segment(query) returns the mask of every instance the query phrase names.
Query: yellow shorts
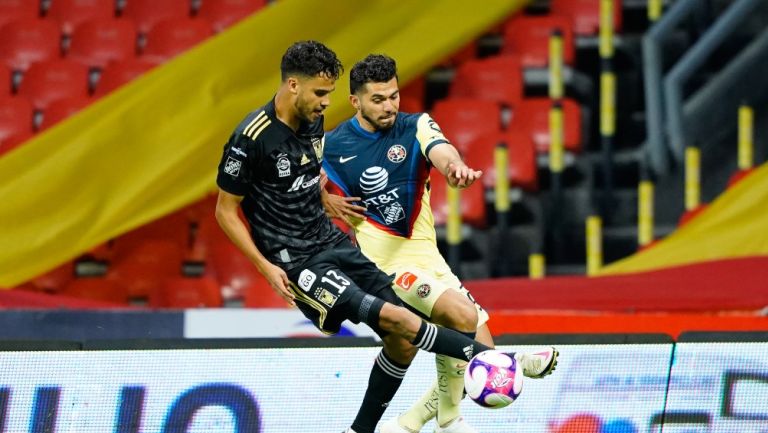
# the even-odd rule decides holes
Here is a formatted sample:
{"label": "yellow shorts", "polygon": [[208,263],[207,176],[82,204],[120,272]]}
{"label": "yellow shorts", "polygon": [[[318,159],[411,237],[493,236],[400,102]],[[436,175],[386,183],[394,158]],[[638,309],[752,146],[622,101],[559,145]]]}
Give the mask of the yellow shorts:
{"label": "yellow shorts", "polygon": [[458,278],[445,265],[445,269],[429,270],[413,266],[400,266],[395,272],[395,283],[393,287],[397,295],[406,303],[426,316],[431,318],[432,310],[438,298],[447,290],[455,290],[466,296],[474,305],[478,313],[478,328],[489,320],[488,313],[474,299]]}

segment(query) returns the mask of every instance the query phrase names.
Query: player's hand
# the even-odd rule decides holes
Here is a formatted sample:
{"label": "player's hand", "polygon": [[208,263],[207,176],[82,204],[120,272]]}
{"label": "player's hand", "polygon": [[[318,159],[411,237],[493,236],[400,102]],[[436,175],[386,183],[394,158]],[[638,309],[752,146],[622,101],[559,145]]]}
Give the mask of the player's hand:
{"label": "player's hand", "polygon": [[450,186],[458,188],[465,188],[469,186],[482,176],[482,171],[472,169],[463,163],[450,163],[448,166],[447,174],[446,178]]}
{"label": "player's hand", "polygon": [[354,226],[358,223],[366,218],[364,214],[366,208],[362,206],[353,203],[361,201],[361,197],[343,197],[335,194],[325,193],[322,196],[322,202],[327,215],[332,218],[338,218],[345,222],[348,226]]}
{"label": "player's hand", "polygon": [[284,270],[274,264],[268,263],[261,271],[275,292],[284,299],[287,303],[293,307],[295,307],[295,296],[289,286],[290,282]]}

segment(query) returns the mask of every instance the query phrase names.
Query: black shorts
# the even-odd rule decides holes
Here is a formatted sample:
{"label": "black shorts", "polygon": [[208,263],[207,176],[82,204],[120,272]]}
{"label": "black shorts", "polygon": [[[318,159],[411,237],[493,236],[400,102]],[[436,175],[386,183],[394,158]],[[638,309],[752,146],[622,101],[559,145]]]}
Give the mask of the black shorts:
{"label": "black shorts", "polygon": [[356,247],[346,239],[308,260],[303,264],[287,272],[288,278],[292,283],[291,288],[296,297],[296,305],[303,313],[323,333],[334,334],[339,332],[342,322],[348,319],[355,323],[359,323],[356,310],[347,308],[347,303],[355,292],[364,292],[378,297],[386,301],[402,305],[391,286],[394,277],[385,274]]}

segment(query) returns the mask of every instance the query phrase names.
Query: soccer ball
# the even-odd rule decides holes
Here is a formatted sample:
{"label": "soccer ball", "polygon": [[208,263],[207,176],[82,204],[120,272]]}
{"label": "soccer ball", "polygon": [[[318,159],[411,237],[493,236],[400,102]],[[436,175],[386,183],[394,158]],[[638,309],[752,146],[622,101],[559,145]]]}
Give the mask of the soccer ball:
{"label": "soccer ball", "polygon": [[496,350],[490,350],[479,353],[468,362],[464,377],[465,389],[470,398],[479,405],[489,408],[500,408],[508,406],[518,397],[522,390],[523,380],[522,368],[518,369],[517,362],[513,355]]}

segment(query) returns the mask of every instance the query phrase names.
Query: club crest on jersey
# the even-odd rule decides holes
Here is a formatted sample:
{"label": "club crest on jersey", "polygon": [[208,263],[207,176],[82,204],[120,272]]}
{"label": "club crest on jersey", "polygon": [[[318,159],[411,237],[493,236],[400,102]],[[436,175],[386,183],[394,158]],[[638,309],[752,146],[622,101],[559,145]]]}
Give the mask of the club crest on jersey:
{"label": "club crest on jersey", "polygon": [[231,157],[228,157],[225,163],[224,172],[234,177],[238,177],[242,164],[242,162]]}
{"label": "club crest on jersey", "polygon": [[290,176],[291,172],[290,167],[290,162],[287,157],[283,156],[278,159],[276,166],[278,170],[278,177],[285,177]]}
{"label": "club crest on jersey", "polygon": [[407,153],[405,147],[399,144],[394,144],[396,145],[391,146],[387,152],[387,156],[390,161],[394,163],[399,163],[405,160]]}
{"label": "club crest on jersey", "polygon": [[335,303],[338,298],[337,296],[324,289],[320,292],[318,298],[321,302],[329,307],[332,307]]}
{"label": "club crest on jersey", "polygon": [[316,156],[319,161],[322,161],[323,150],[324,146],[324,139],[313,137],[311,140],[312,145],[315,151]]}
{"label": "club crest on jersey", "polygon": [[430,285],[425,283],[426,284],[421,284],[417,289],[417,295],[421,298],[426,298],[431,292],[431,287]]}
{"label": "club crest on jersey", "polygon": [[389,204],[377,207],[378,212],[379,212],[384,220],[384,224],[390,225],[401,220],[405,219],[405,210],[399,202],[392,202]]}

